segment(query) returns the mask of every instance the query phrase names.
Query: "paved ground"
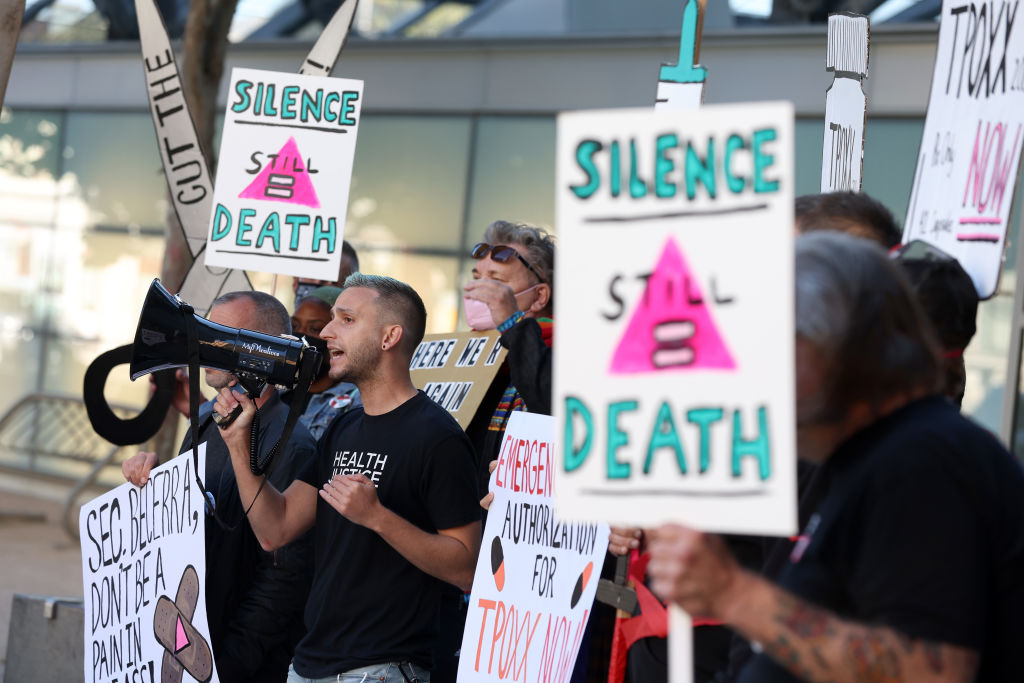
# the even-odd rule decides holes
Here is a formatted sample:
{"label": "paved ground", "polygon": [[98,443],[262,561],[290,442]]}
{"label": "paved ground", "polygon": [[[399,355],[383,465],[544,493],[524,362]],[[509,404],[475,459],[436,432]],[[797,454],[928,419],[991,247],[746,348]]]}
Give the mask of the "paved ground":
{"label": "paved ground", "polygon": [[53,489],[39,484],[0,479],[0,544],[3,560],[0,564],[0,681],[6,664],[7,645],[12,598],[15,593],[20,593],[80,598],[82,594],[82,576],[80,547],[64,531],[60,520],[61,504],[58,497],[63,488]]}

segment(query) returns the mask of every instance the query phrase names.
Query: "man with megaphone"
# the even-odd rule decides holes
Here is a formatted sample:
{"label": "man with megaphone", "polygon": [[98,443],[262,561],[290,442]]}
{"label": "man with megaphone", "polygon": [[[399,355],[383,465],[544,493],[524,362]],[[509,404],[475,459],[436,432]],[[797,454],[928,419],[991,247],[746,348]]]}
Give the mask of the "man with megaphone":
{"label": "man with megaphone", "polygon": [[[304,632],[301,609],[308,594],[312,573],[312,538],[308,535],[273,553],[263,552],[244,518],[226,444],[214,420],[213,401],[198,407],[199,433],[197,443],[206,443],[206,465],[204,485],[208,498],[206,522],[206,603],[215,661],[220,680],[229,683],[233,681],[283,682],[295,644]],[[214,301],[208,316],[209,323],[276,336],[291,333],[290,317],[281,302],[269,295],[255,290],[227,293]],[[271,482],[283,488],[293,481],[303,464],[313,456],[316,443],[305,427],[297,423],[287,444],[283,446],[269,475]],[[281,435],[289,413],[273,384],[269,384],[255,400],[260,409],[258,448],[262,460]],[[143,486],[159,460],[155,453],[141,452],[123,463],[124,476],[135,485]],[[225,370],[206,367],[206,384],[217,390],[234,385],[238,378]],[[156,304],[143,312],[143,319],[165,313],[177,328],[178,309],[165,311]],[[167,350],[162,348],[154,362],[178,364],[179,360],[166,358]],[[180,453],[190,452],[192,445],[191,434],[187,434]],[[147,320],[139,328],[150,332],[158,326]]]}
{"label": "man with megaphone", "polygon": [[313,528],[316,562],[305,618],[309,631],[297,647],[288,681],[294,683],[337,679],[342,674],[385,683],[429,683],[432,646],[437,633],[441,581],[471,589],[481,534],[473,451],[468,438],[451,415],[414,386],[409,373],[410,360],[425,331],[426,310],[414,289],[389,277],[355,274],[349,277],[335,303],[332,321],[320,332],[330,352],[330,378],[355,383],[364,401],[334,421],[319,442],[317,456],[283,494],[249,470],[249,425],[256,410],[252,400],[221,388],[214,410],[227,417],[240,405],[243,412],[222,431],[252,528],[266,550],[277,548]]}

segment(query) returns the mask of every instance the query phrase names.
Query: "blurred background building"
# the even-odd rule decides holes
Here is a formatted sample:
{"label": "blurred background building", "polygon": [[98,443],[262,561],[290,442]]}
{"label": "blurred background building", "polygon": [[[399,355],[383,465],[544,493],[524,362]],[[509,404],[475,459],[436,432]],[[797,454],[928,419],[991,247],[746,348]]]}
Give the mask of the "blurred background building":
{"label": "blurred background building", "polygon": [[[459,325],[460,285],[470,267],[466,252],[489,222],[500,217],[553,227],[555,115],[564,109],[653,105],[659,65],[676,61],[683,0],[361,0],[352,37],[333,74],[367,81],[345,236],[359,249],[363,271],[394,274],[426,294],[430,331],[445,332]],[[84,369],[100,352],[131,341],[145,289],[160,269],[167,208],[166,192],[144,88],[133,0],[29,0],[0,123],[0,380],[0,413],[27,391],[40,390],[80,393]],[[796,104],[796,194],[818,191],[825,92],[833,77],[825,72],[825,21],[829,11],[854,10],[872,17],[864,187],[901,218],[905,213],[927,105],[936,41],[940,0],[709,0],[700,62],[709,69],[707,104],[784,98]],[[230,35],[229,65],[294,72],[339,0],[240,0]],[[980,307],[979,332],[967,354],[968,380],[965,410],[998,432],[1010,341],[1018,218],[1014,215],[1007,260],[998,295]],[[108,397],[140,406],[145,400],[146,387],[111,378]],[[171,36],[181,36],[188,0],[159,0]],[[251,274],[256,285],[290,303],[290,278]]]}

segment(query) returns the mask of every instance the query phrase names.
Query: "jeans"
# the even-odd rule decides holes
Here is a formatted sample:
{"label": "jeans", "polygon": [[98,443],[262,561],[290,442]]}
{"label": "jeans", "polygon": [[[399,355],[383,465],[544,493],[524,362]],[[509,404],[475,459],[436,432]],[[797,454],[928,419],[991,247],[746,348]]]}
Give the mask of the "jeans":
{"label": "jeans", "polygon": [[407,662],[401,664],[393,662],[391,663],[379,664],[350,670],[334,676],[313,679],[303,677],[296,673],[293,666],[289,665],[287,683],[430,683],[430,672],[417,665]]}

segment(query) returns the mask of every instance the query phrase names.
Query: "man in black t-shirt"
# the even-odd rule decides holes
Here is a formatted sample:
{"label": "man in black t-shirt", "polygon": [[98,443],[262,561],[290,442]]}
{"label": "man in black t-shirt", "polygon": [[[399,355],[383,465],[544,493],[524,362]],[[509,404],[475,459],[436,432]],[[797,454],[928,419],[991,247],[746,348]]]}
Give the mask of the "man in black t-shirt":
{"label": "man in black t-shirt", "polygon": [[1024,475],[1018,463],[986,432],[963,417],[947,399],[938,395],[940,360],[935,340],[904,276],[877,246],[842,234],[820,233],[798,237],[796,253],[796,334],[797,442],[799,457],[822,464],[825,497],[794,546],[777,586],[739,567],[718,538],[669,524],[652,533],[650,572],[654,590],[693,614],[720,618],[759,645],[761,651],[738,676],[742,683],[801,680],[885,681],[1007,681],[1020,679],[1016,650],[1024,635],[1024,521],[1019,504],[1024,497]]}
{"label": "man in black t-shirt", "polygon": [[357,274],[350,276],[333,309],[333,319],[321,332],[329,347],[332,379],[356,383],[364,403],[337,420],[320,441],[317,460],[283,494],[250,473],[248,467],[249,424],[254,409],[248,400],[222,388],[214,410],[227,415],[240,403],[244,412],[224,431],[243,502],[252,504],[249,520],[263,547],[270,550],[314,527],[315,574],[306,612],[307,634],[296,649],[289,681],[335,680],[341,674],[387,683],[429,681],[431,645],[436,634],[440,591],[444,581],[468,591],[472,584],[481,535],[472,450],[467,437],[450,415],[413,386],[408,370],[411,358],[424,333],[426,313],[419,296],[409,286],[390,278]]}

